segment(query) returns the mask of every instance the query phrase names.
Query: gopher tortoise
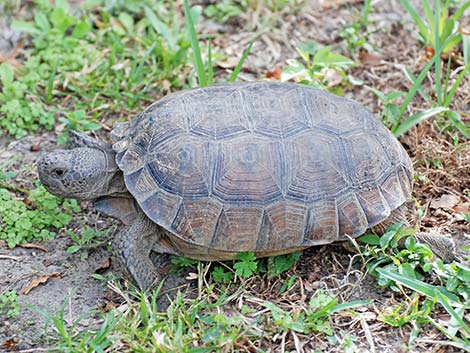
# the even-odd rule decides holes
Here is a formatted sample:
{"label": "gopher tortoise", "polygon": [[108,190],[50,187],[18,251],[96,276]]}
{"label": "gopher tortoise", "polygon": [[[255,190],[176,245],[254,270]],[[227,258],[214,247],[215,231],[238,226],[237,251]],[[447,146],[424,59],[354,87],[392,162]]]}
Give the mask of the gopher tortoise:
{"label": "gopher tortoise", "polygon": [[[52,152],[43,158],[38,165],[40,181],[56,196],[95,201],[94,205],[100,212],[120,219],[125,225],[114,240],[114,251],[141,289],[149,288],[161,279],[161,275],[150,259],[150,252],[169,253],[204,260],[231,260],[240,252],[250,251],[259,257],[289,253],[309,247],[359,236],[370,228],[379,233],[390,225],[398,222],[410,226],[410,209],[407,205],[411,197],[413,176],[412,162],[396,138],[366,109],[358,103],[320,90],[297,84],[266,82],[219,85],[187,90],[171,94],[151,105],[130,122],[117,125],[112,132],[113,147],[82,134],[73,133],[70,139],[71,149]],[[439,255],[445,258],[453,255],[453,243],[448,237],[417,232],[416,238],[431,245]]]}

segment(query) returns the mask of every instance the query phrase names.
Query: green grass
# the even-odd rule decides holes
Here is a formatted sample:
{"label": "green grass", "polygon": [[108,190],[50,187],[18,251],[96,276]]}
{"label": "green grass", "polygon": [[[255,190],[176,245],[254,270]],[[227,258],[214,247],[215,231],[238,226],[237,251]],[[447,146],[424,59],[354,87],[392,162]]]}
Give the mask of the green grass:
{"label": "green grass", "polygon": [[[14,69],[8,64],[0,65],[0,78],[2,85],[0,96],[0,126],[6,133],[19,137],[36,132],[39,128],[52,129],[58,120],[65,125],[65,131],[72,129],[80,131],[94,130],[102,127],[96,122],[114,116],[126,116],[140,110],[143,105],[154,100],[165,87],[183,88],[187,83],[190,43],[186,34],[183,21],[171,5],[167,8],[164,1],[127,3],[134,5],[116,8],[110,12],[95,6],[84,6],[73,10],[66,1],[58,1],[55,7],[48,2],[38,2],[32,10],[35,14],[32,21],[16,20],[12,27],[31,35],[33,45],[27,49],[24,56],[24,68]],[[60,141],[65,141],[65,134]]]}
{"label": "green grass", "polygon": [[0,315],[5,315],[9,318],[14,318],[20,315],[20,306],[18,302],[18,295],[14,290],[9,290],[2,293],[0,293]]}
{"label": "green grass", "polygon": [[67,225],[72,219],[72,213],[80,210],[76,200],[62,200],[50,194],[41,186],[29,191],[27,195],[27,199],[18,198],[8,190],[0,187],[0,239],[5,240],[8,246],[12,248],[19,244],[35,241],[46,241],[51,240],[54,236],[56,231]]}
{"label": "green grass", "polygon": [[[123,289],[115,284],[110,285],[114,291],[121,296],[122,304],[105,315],[94,312],[86,313],[75,320],[71,325],[66,323],[68,300],[66,300],[58,312],[54,313],[35,308],[47,318],[45,329],[51,351],[70,352],[94,352],[105,351],[144,352],[148,351],[165,352],[196,352],[237,351],[244,346],[255,346],[262,350],[268,345],[273,337],[291,334],[307,337],[313,334],[323,334],[333,339],[344,334],[333,327],[330,320],[335,314],[347,311],[351,312],[370,303],[369,301],[357,301],[340,304],[337,296],[322,290],[315,292],[307,303],[300,304],[295,310],[283,300],[292,295],[300,280],[283,297],[262,299],[251,294],[248,288],[260,279],[254,278],[224,285],[211,283],[206,276],[209,264],[198,263],[195,277],[197,287],[194,291],[195,299],[180,291],[173,296],[167,308],[162,310],[159,303],[162,296],[161,287],[151,292],[142,292],[131,289]],[[85,317],[102,323],[96,328],[81,332],[76,328]],[[221,308],[231,308],[229,315]]]}
{"label": "green grass", "polygon": [[[18,137],[45,129],[57,129],[60,142],[65,142],[68,130],[89,131],[111,126],[115,120],[128,118],[165,93],[194,85],[207,86],[217,81],[216,61],[219,57],[209,37],[200,37],[202,13],[218,21],[233,18],[249,8],[258,11],[261,5],[272,11],[286,11],[300,2],[291,0],[250,3],[224,1],[205,8],[191,7],[186,0],[177,3],[160,1],[98,1],[98,5],[73,9],[64,1],[58,1],[52,7],[48,1],[36,1],[31,9],[32,19],[17,21],[14,26],[30,35],[32,42],[24,54],[24,68],[15,69],[7,64],[0,65],[1,90],[0,95],[0,127],[6,133]],[[247,350],[262,351],[283,347],[283,340],[291,340],[290,350],[295,349],[295,342],[304,342],[315,337],[342,352],[358,352],[357,337],[337,324],[346,317],[360,318],[362,312],[381,306],[379,302],[349,300],[341,291],[312,288],[307,275],[296,271],[300,253],[255,260],[254,253],[242,253],[232,262],[210,264],[173,256],[173,272],[188,275],[192,287],[175,293],[163,293],[161,288],[147,292],[121,288],[117,279],[108,283],[121,299],[118,307],[105,314],[94,311],[85,313],[72,322],[68,318],[68,301],[55,313],[39,309],[46,319],[45,337],[52,352],[102,352],[111,351],[134,352],[202,352]],[[424,325],[432,325],[448,337],[449,342],[462,349],[469,349],[469,311],[470,271],[460,263],[445,264],[435,259],[430,249],[407,238],[402,248],[398,246],[398,238],[407,237],[411,232],[393,226],[383,237],[370,235],[364,239],[371,244],[362,251],[365,266],[378,285],[400,294],[401,303],[396,306],[383,308],[379,316],[381,321],[392,327],[402,327],[410,331],[408,346],[411,350]],[[442,66],[440,54],[456,39],[437,38],[434,31],[435,54],[415,77],[408,71],[407,76],[413,84],[409,91],[384,94],[371,88],[383,103],[384,118],[397,136],[404,134],[413,126],[433,116],[443,115],[464,135],[467,127],[461,125],[451,106],[469,65],[451,82],[447,62]],[[11,183],[12,174],[4,163],[0,168],[0,235],[11,247],[23,242],[49,240],[57,229],[65,227],[78,209],[76,203],[56,199],[39,187],[28,191]],[[355,82],[348,74],[356,63],[330,46],[307,42],[297,44],[299,60],[290,60],[283,73],[283,80],[292,79],[339,94]],[[68,232],[73,242],[67,252],[85,261],[89,249],[99,245],[106,231],[97,231],[85,225],[81,234]],[[366,0],[358,25],[346,40],[352,48],[364,47],[371,2]],[[0,309],[7,315],[17,314],[17,294],[8,292],[0,295]],[[417,94],[423,97],[431,107],[405,119],[410,105]],[[227,77],[227,81],[235,81],[252,48],[253,41],[244,51],[238,64]],[[431,73],[437,78],[430,90],[424,84]],[[97,324],[83,331],[80,324],[85,319]],[[163,307],[160,300],[169,295],[169,307]],[[450,322],[439,321],[442,312],[449,316]],[[93,275],[105,283],[109,278]],[[445,17],[438,15],[431,19],[438,21]],[[31,204],[22,199],[26,195]]]}
{"label": "green grass", "polygon": [[103,230],[98,230],[94,229],[86,224],[86,218],[82,225],[82,231],[78,234],[70,230],[66,230],[67,234],[73,242],[74,244],[67,248],[67,253],[72,254],[78,252],[80,253],[80,260],[84,261],[88,258],[89,254],[89,250],[94,249],[107,243],[107,242],[103,240],[107,235],[115,230],[115,227],[108,228]]}
{"label": "green grass", "polygon": [[350,79],[347,74],[347,70],[353,67],[355,64],[353,60],[345,56],[333,52],[331,46],[323,46],[313,41],[297,44],[297,51],[303,61],[291,59],[287,60],[287,66],[283,69],[282,80],[286,81],[294,79],[301,83],[329,91],[339,95],[343,95],[343,89],[350,84]]}
{"label": "green grass", "polygon": [[[64,312],[53,315],[47,313],[55,329],[46,328],[50,345],[69,352],[72,346],[79,352],[94,351],[86,345],[91,340],[98,341],[94,350],[143,351],[154,349],[158,352],[192,352],[235,351],[246,345],[257,347],[262,351],[268,347],[277,346],[279,342],[266,343],[266,337],[281,337],[294,334],[300,341],[315,334],[330,343],[331,347],[338,345],[345,351],[353,352],[358,349],[355,337],[338,329],[333,323],[336,314],[360,315],[354,311],[372,305],[370,300],[340,302],[338,295],[320,289],[313,292],[308,301],[297,296],[302,282],[302,278],[283,273],[291,270],[292,262],[284,257],[273,257],[267,260],[254,259],[251,254],[245,253],[232,263],[216,265],[176,257],[174,262],[177,267],[191,267],[189,279],[197,286],[187,292],[178,292],[171,296],[169,306],[162,310],[159,299],[166,294],[161,292],[161,286],[153,291],[141,292],[131,288],[123,289],[116,282],[110,286],[123,299],[120,307],[106,314],[100,314],[102,324],[95,329],[82,332],[74,328],[78,322],[71,327],[64,324]],[[378,285],[403,294],[401,302],[394,307],[387,305],[379,315],[379,320],[390,326],[409,328],[410,334],[406,347],[412,348],[425,325],[432,325],[449,338],[449,345],[465,350],[470,349],[469,335],[470,325],[468,320],[470,284],[470,269],[457,261],[447,264],[434,259],[434,255],[427,245],[417,244],[410,235],[416,231],[394,225],[381,237],[371,234],[366,235],[358,240],[364,245],[361,255],[370,274],[376,277]],[[252,291],[270,278],[277,283],[278,289],[264,293]],[[278,272],[270,276],[265,267],[277,261],[283,265],[277,265]],[[291,285],[283,290],[278,280],[280,275]],[[439,320],[443,310],[449,314],[450,321]],[[96,313],[89,313],[90,317],[96,317]]]}

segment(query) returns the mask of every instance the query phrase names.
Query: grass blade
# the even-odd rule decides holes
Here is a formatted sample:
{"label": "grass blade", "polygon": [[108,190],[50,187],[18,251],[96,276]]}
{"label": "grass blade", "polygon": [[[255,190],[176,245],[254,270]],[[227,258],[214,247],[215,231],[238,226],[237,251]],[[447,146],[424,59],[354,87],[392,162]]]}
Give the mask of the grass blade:
{"label": "grass blade", "polygon": [[402,105],[400,108],[398,116],[397,121],[394,125],[391,130],[394,134],[398,128],[402,119],[403,115],[409,104],[411,100],[419,89],[422,82],[431,68],[434,63],[439,57],[440,60],[440,54],[436,52],[432,59],[427,63],[417,78],[406,96]]}
{"label": "grass blade", "polygon": [[446,296],[448,300],[453,302],[457,305],[460,305],[458,297],[444,288],[431,285],[416,279],[405,276],[397,272],[394,272],[383,269],[376,269],[382,276],[413,290],[428,297],[432,299],[437,299],[437,293],[439,293]]}
{"label": "grass blade", "polygon": [[452,317],[455,321],[459,323],[462,329],[463,328],[470,336],[470,327],[465,323],[461,317],[455,310],[449,302],[449,298],[448,298],[440,292],[436,292],[436,296],[439,302]]}
{"label": "grass blade", "polygon": [[213,65],[212,60],[212,53],[211,42],[209,39],[208,46],[208,85],[213,85],[214,83]]}
{"label": "grass blade", "polygon": [[144,65],[146,61],[154,49],[157,43],[153,43],[147,50],[142,58],[134,72],[130,75],[130,83],[136,83],[138,80]]}
{"label": "grass blade", "polygon": [[448,111],[448,108],[440,107],[436,107],[415,114],[403,121],[397,128],[393,133],[397,138],[403,134],[416,125],[422,121],[446,111]]}
{"label": "grass blade", "polygon": [[369,305],[374,301],[371,300],[358,300],[354,301],[348,302],[337,304],[327,312],[330,314],[334,314],[333,313],[345,310],[352,309]]}
{"label": "grass blade", "polygon": [[145,14],[150,23],[155,31],[159,34],[169,42],[171,48],[174,48],[175,44],[176,44],[173,39],[173,37],[170,30],[167,25],[158,19],[158,18],[152,9],[145,5],[144,10]]}
{"label": "grass blade", "polygon": [[207,82],[202,58],[197,35],[193,21],[190,12],[190,8],[188,2],[188,0],[184,0],[183,5],[184,3],[184,12],[187,26],[189,34],[189,37],[193,53],[195,64],[196,69],[198,77],[199,85],[203,87],[207,86]]}
{"label": "grass blade", "polygon": [[365,0],[361,13],[360,22],[362,27],[365,28],[367,27],[370,10],[371,4],[371,0]]}
{"label": "grass blade", "polygon": [[470,131],[468,127],[463,123],[460,116],[457,112],[453,111],[449,111],[445,114],[451,119],[453,126],[457,128],[466,138],[470,139]]}
{"label": "grass blade", "polygon": [[446,97],[446,99],[444,103],[444,106],[449,106],[451,101],[453,98],[459,85],[467,72],[470,72],[470,60],[465,66],[463,70],[462,70],[453,84],[449,92]]}
{"label": "grass blade", "polygon": [[470,2],[465,2],[462,6],[455,11],[455,12],[450,18],[454,20],[458,21],[462,15],[463,15],[466,10],[466,9],[470,7]]}
{"label": "grass blade", "polygon": [[425,23],[415,9],[408,1],[409,0],[399,0],[402,5],[410,15],[416,24],[418,28],[419,33],[420,33],[424,41],[427,41],[428,37],[428,29]]}
{"label": "grass blade", "polygon": [[[462,38],[463,51],[464,61],[467,66],[470,62],[470,28],[466,30],[465,31],[462,27],[460,31]],[[470,72],[467,68],[465,71],[470,73]]]}
{"label": "grass blade", "polygon": [[[417,91],[424,100],[428,102],[431,102],[432,100],[430,96],[427,92],[423,90],[421,86],[418,86],[418,87]],[[408,68],[404,67],[403,70],[407,79],[408,79],[413,85],[416,80],[416,78],[414,75]]]}
{"label": "grass blade", "polygon": [[50,104],[52,100],[52,96],[54,81],[55,75],[56,77],[57,70],[59,63],[60,60],[56,60],[53,70],[49,78],[48,83],[46,95],[47,99],[47,103]]}
{"label": "grass blade", "polygon": [[437,54],[439,58],[435,61],[435,90],[437,98],[438,104],[442,106],[442,93],[441,89],[442,85],[441,78],[441,63],[440,56],[441,52],[440,35],[441,28],[440,27],[440,20],[439,16],[441,11],[440,10],[440,0],[435,1],[434,25],[435,26],[434,33],[434,38],[435,42],[434,45],[436,56]]}
{"label": "grass blade", "polygon": [[240,72],[244,62],[249,54],[254,43],[254,39],[245,50],[241,58],[231,75],[227,81],[228,82],[233,82],[236,80],[239,73]]}
{"label": "grass blade", "polygon": [[[451,55],[449,55],[445,72],[444,85],[444,98],[445,96],[444,102],[448,101],[447,100],[446,96],[448,91],[449,79],[450,74],[451,70],[450,69],[451,59]],[[449,106],[444,106],[447,107]]]}
{"label": "grass blade", "polygon": [[433,33],[434,31],[434,17],[433,12],[430,5],[429,1],[421,1],[426,18],[431,28],[431,32]]}

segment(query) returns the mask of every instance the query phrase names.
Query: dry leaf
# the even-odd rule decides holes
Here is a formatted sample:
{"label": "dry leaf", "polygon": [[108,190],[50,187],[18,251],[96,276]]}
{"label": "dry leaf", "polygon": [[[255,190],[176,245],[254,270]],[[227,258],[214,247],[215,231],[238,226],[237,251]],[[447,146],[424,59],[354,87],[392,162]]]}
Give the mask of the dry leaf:
{"label": "dry leaf", "polygon": [[118,304],[117,304],[112,301],[106,301],[106,303],[98,308],[99,311],[102,312],[109,312],[110,310],[115,308],[118,307]]}
{"label": "dry leaf", "polygon": [[341,83],[343,79],[341,75],[335,70],[330,68],[321,70],[325,75],[324,77],[324,81],[328,82],[328,87],[333,87],[337,85],[341,84]]}
{"label": "dry leaf", "polygon": [[457,205],[451,209],[457,213],[470,213],[470,203],[462,203],[464,204]]}
{"label": "dry leaf", "polygon": [[32,280],[29,284],[29,285],[25,287],[22,291],[23,294],[26,295],[34,288],[41,284],[43,284],[47,282],[49,278],[55,278],[63,276],[62,275],[62,274],[57,272],[49,275],[44,275],[38,278]]}
{"label": "dry leaf", "polygon": [[456,195],[450,194],[444,194],[446,195],[442,195],[439,199],[436,199],[431,201],[430,208],[437,209],[442,208],[447,209],[451,209],[455,206],[460,202],[460,197]]}
{"label": "dry leaf", "polygon": [[5,341],[2,345],[2,347],[9,351],[16,351],[17,349],[17,345],[19,340],[16,336]]}
{"label": "dry leaf", "polygon": [[36,152],[40,151],[40,142],[36,143],[33,143],[30,147],[30,151],[32,152]]}
{"label": "dry leaf", "polygon": [[362,64],[367,65],[373,66],[377,66],[381,64],[382,58],[379,54],[370,53],[365,50],[361,50],[359,53],[359,59]]}
{"label": "dry leaf", "polygon": [[105,272],[110,268],[111,264],[111,260],[109,257],[99,268],[95,270],[95,274],[101,274]]}
{"label": "dry leaf", "polygon": [[230,69],[235,68],[238,64],[240,60],[240,59],[234,56],[233,56],[231,57],[230,57],[226,60],[221,61],[217,62],[217,66],[224,69]]}
{"label": "dry leaf", "polygon": [[281,66],[276,65],[274,69],[272,71],[268,71],[266,74],[266,78],[271,78],[276,80],[280,80],[281,78],[282,71],[280,67]]}

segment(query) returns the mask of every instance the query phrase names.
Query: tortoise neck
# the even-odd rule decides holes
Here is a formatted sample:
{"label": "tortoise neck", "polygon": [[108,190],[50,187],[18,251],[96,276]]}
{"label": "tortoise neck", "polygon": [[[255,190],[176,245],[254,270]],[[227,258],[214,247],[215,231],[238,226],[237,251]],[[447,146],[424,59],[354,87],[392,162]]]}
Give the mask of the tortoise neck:
{"label": "tortoise neck", "polygon": [[105,178],[104,185],[105,187],[100,196],[119,196],[117,195],[128,193],[124,180],[124,177],[122,172],[119,168],[116,162],[116,153],[111,149],[104,151],[106,155],[107,165]]}

